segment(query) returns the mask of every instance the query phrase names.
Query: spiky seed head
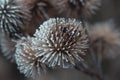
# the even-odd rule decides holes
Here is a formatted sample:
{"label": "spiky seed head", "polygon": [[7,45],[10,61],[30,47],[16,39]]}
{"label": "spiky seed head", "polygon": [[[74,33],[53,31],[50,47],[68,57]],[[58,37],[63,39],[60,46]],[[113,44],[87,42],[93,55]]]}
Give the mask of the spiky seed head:
{"label": "spiky seed head", "polygon": [[[27,26],[26,32],[27,32],[31,35],[33,35],[35,32],[36,28],[38,28],[41,23],[50,17],[52,16],[50,16],[52,11],[52,13],[56,12],[52,10],[50,5],[48,1],[50,0],[18,0],[19,3],[26,5],[31,12],[31,14],[32,18]],[[28,27],[31,26],[31,28]]]}
{"label": "spiky seed head", "polygon": [[0,0],[0,29],[5,33],[11,36],[13,36],[15,32],[16,33],[21,33],[21,29],[23,29],[24,24],[27,22],[30,17],[29,16],[29,12],[25,7],[20,5],[14,0]]}
{"label": "spiky seed head", "polygon": [[86,17],[91,16],[91,14],[95,14],[95,11],[98,10],[101,4],[101,0],[85,0],[85,5],[82,11],[83,11],[83,15],[88,16]]}
{"label": "spiky seed head", "polygon": [[[68,16],[66,17],[73,17],[77,18],[81,16],[82,13],[82,16],[88,17],[92,16],[90,15],[95,13],[95,10],[97,10],[101,3],[101,0],[62,0],[64,1],[58,0],[53,0],[59,3],[56,3],[55,6],[56,6],[60,9],[58,9],[63,15],[64,17]],[[61,3],[60,3],[57,1],[61,1]]]}
{"label": "spiky seed head", "polygon": [[[91,26],[88,31],[90,38],[91,47],[95,50],[93,51],[97,51],[94,53],[102,54],[103,58],[107,58],[109,59],[114,58],[119,55],[120,40],[120,37],[119,30],[116,30],[114,22],[110,20],[110,21],[103,22],[97,23]],[[101,51],[101,53],[99,49],[103,49]]]}
{"label": "spiky seed head", "polygon": [[72,9],[77,9],[75,10],[79,13],[77,14],[81,14],[81,13],[85,16],[87,17],[90,16],[90,15],[95,13],[95,10],[97,10],[101,3],[100,1],[102,0],[69,0],[69,5],[70,5]]}
{"label": "spiky seed head", "polygon": [[[31,0],[32,1],[31,3],[28,1],[25,0],[26,2],[29,2],[27,5],[29,6],[32,13],[32,16],[36,16],[37,15],[37,17],[42,18],[42,19],[46,19],[49,18],[49,17],[46,11],[47,11],[48,3],[46,1],[43,0],[35,0],[33,1],[33,0]],[[23,1],[24,2],[24,0]],[[30,5],[30,4],[32,4]]]}
{"label": "spiky seed head", "polygon": [[41,57],[40,62],[45,63],[50,67],[54,68],[58,66],[63,68],[67,68],[75,65],[76,61],[80,61],[83,60],[81,56],[82,55],[84,55],[88,48],[88,36],[86,32],[86,29],[82,26],[81,22],[76,20],[77,19],[72,19],[56,18],[52,18],[47,21],[44,22],[36,31],[34,35],[35,36],[34,43],[36,45],[35,47],[39,52],[36,54],[34,54],[38,57]]}
{"label": "spiky seed head", "polygon": [[89,28],[89,32],[88,30],[89,34],[90,37],[92,42],[94,43],[94,41],[97,41],[99,39],[105,40],[103,41],[109,44],[115,44],[120,45],[119,40],[120,40],[120,36],[119,31],[115,29],[115,26],[113,22],[111,21],[105,21],[107,22],[103,22],[97,23],[91,26],[93,27]]}
{"label": "spiky seed head", "polygon": [[18,70],[19,69],[21,73],[25,74],[25,76],[29,78],[33,78],[33,80],[40,80],[42,73],[46,72],[45,71],[46,66],[40,62],[40,59],[42,58],[35,56],[39,51],[37,50],[35,50],[35,45],[33,44],[33,40],[31,39],[34,39],[29,37],[25,38],[24,37],[19,41],[18,42],[16,46],[16,52],[15,56],[16,62],[18,66]]}

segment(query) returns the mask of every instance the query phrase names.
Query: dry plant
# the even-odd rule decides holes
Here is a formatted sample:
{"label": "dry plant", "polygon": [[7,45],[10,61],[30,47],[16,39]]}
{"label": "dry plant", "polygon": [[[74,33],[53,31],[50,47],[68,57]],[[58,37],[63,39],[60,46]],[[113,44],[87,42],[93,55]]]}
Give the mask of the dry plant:
{"label": "dry plant", "polygon": [[113,23],[109,22],[103,23],[97,23],[93,25],[88,24],[86,28],[87,21],[85,20],[92,16],[91,15],[95,13],[95,12],[99,7],[101,3],[101,0],[0,0],[0,45],[1,51],[5,57],[9,60],[8,61],[14,62],[17,66],[18,70],[28,79],[33,80],[46,80],[47,75],[50,70],[52,71],[58,69],[75,69],[85,74],[91,78],[97,80],[104,80],[104,76],[103,72],[102,65],[103,58],[112,59],[110,58],[115,58],[115,56],[120,54],[115,54],[116,51],[120,52],[119,51],[120,43],[120,36],[119,31],[115,30],[114,27]]}

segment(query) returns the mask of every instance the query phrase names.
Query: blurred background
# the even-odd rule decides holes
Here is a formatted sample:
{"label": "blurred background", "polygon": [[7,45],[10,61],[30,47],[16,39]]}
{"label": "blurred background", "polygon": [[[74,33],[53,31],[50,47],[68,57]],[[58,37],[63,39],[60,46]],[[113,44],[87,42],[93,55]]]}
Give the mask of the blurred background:
{"label": "blurred background", "polygon": [[[92,15],[92,18],[88,19],[89,23],[93,24],[97,22],[102,22],[106,21],[111,20],[115,23],[115,27],[116,29],[120,29],[120,0],[102,0],[102,3],[100,7],[99,6],[99,10],[96,11],[96,14]],[[87,75],[86,75],[83,73],[74,69],[59,69],[57,70],[53,70],[49,71],[49,75],[46,78],[46,80],[92,80],[95,78],[92,78]],[[6,60],[4,56],[1,54],[0,55],[0,80],[29,80],[31,79],[24,78],[24,75],[19,73],[19,70],[17,70],[16,64],[12,63],[9,62],[11,61]],[[114,58],[108,59],[103,59],[102,64],[102,68],[104,76],[104,80],[120,80],[120,56],[115,56]],[[118,49],[119,50],[115,51],[114,55],[119,54],[120,54],[120,50]],[[1,53],[1,50],[0,52]]]}

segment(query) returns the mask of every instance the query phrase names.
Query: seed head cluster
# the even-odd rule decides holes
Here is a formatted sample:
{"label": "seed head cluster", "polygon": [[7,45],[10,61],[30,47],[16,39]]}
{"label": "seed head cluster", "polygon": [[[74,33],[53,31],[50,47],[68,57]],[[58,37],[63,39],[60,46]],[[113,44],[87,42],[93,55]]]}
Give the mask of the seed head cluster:
{"label": "seed head cluster", "polygon": [[88,48],[88,36],[86,32],[86,30],[81,24],[81,22],[80,22],[75,19],[54,18],[52,18],[47,21],[44,22],[36,31],[34,35],[34,37],[30,37],[24,38],[19,41],[18,42],[16,46],[16,52],[15,56],[18,67],[22,73],[29,77],[30,76],[35,79],[39,79],[40,75],[40,73],[45,72],[46,66],[53,68],[60,67],[64,68],[68,68],[75,65],[76,61],[79,62],[83,60],[81,56],[81,55],[85,55],[86,52]]}

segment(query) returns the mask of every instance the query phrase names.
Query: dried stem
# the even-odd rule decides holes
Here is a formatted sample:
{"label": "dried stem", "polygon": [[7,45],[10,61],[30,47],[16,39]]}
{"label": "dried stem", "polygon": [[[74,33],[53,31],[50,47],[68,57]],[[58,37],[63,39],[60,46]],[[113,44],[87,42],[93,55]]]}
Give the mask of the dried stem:
{"label": "dried stem", "polygon": [[101,47],[97,50],[100,52],[96,55],[92,49],[91,49],[90,53],[91,51],[92,62],[93,60],[94,65],[98,72],[97,75],[95,74],[98,79],[99,80],[103,80],[103,75],[101,66],[102,60],[102,53],[101,55],[102,48],[101,44],[99,44],[100,46]]}
{"label": "dried stem", "polygon": [[78,66],[75,66],[76,69],[82,72],[87,75],[88,75],[92,78],[95,78],[95,80],[103,80],[103,76],[101,67],[101,63],[102,59],[101,61],[102,58],[101,57],[97,58],[98,55],[95,55],[95,54],[91,48],[90,50],[90,54],[92,58],[92,61],[94,65],[95,69],[97,69],[97,71],[93,71],[86,62],[83,62],[76,64]]}

